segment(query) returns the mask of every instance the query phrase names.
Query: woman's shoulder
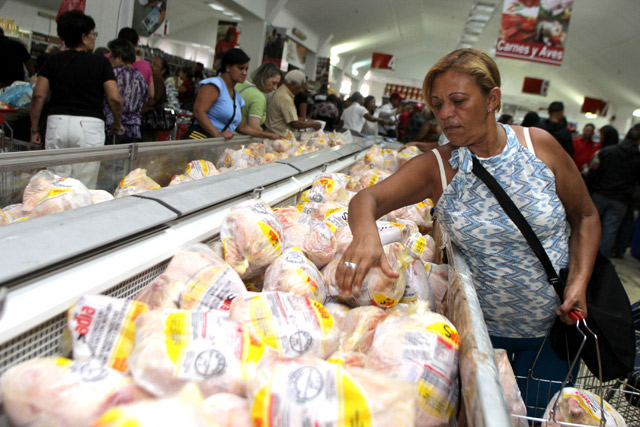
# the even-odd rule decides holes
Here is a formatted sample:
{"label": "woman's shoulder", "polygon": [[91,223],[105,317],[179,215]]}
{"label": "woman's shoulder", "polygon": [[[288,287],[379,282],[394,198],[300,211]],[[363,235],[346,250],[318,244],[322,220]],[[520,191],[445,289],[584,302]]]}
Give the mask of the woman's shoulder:
{"label": "woman's shoulder", "polygon": [[222,84],[225,84],[220,76],[216,76],[214,77],[210,77],[200,81],[199,84],[200,85],[212,84],[220,88]]}

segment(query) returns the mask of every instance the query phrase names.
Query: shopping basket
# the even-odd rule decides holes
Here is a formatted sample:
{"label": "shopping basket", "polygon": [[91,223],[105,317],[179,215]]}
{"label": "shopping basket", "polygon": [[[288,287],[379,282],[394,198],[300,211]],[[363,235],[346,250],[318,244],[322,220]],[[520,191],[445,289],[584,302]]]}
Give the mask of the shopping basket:
{"label": "shopping basket", "polygon": [[[569,314],[576,322],[576,327],[583,338],[575,359],[571,361],[567,377],[562,381],[554,381],[534,377],[535,368],[542,349],[543,343],[526,377],[516,377],[527,384],[521,392],[525,402],[530,402],[531,393],[535,394],[535,402],[550,402],[540,406],[534,406],[527,403],[528,416],[512,415],[512,417],[526,420],[530,425],[539,426],[572,426],[581,427],[594,424],[579,424],[562,421],[557,421],[558,399],[551,402],[557,390],[562,390],[571,382],[571,387],[588,391],[599,397],[600,426],[610,426],[602,415],[605,411],[605,402],[615,409],[625,421],[627,426],[640,426],[640,390],[627,383],[626,379],[618,379],[604,383],[589,371],[585,364],[581,362],[579,371],[574,381],[571,374],[576,366],[580,361],[580,354],[587,339],[593,339],[597,342],[597,335],[588,327],[584,317],[574,311]],[[640,337],[637,332],[636,341],[637,352]],[[601,366],[599,349],[597,354],[600,370]],[[554,405],[548,413],[547,406]]]}

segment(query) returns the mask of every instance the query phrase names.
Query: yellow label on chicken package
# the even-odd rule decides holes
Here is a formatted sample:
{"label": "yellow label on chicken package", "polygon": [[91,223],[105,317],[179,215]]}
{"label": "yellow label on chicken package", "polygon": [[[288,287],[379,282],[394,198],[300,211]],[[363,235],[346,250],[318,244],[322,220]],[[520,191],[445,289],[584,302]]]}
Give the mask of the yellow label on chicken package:
{"label": "yellow label on chicken package", "polygon": [[333,189],[335,185],[335,181],[333,179],[327,178],[321,178],[315,182],[315,183],[324,187],[327,193],[331,192]]}
{"label": "yellow label on chicken package", "polygon": [[372,425],[371,413],[364,391],[360,385],[352,379],[342,366],[338,365],[337,374],[337,381],[338,401],[339,409],[338,426],[343,427],[350,427],[354,426],[363,427],[368,427]]}
{"label": "yellow label on chicken package", "polygon": [[172,313],[168,315],[165,324],[165,340],[167,353],[176,366],[181,364],[181,359],[184,355],[183,349],[189,345],[190,339],[190,335],[191,313],[187,312],[181,312],[177,313]]}
{"label": "yellow label on chicken package", "polygon": [[374,185],[378,183],[380,179],[381,178],[377,175],[373,175],[369,180],[368,185],[369,187]]}
{"label": "yellow label on chicken package", "polygon": [[281,237],[279,233],[272,227],[267,223],[262,221],[258,221],[258,224],[263,234],[266,236],[273,248],[277,251],[281,249]]}

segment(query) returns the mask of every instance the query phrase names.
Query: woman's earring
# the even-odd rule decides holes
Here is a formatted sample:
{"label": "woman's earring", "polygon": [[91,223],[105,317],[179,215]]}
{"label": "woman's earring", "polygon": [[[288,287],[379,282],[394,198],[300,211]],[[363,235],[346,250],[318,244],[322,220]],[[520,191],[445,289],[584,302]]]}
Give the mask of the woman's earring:
{"label": "woman's earring", "polygon": [[490,108],[488,111],[488,113],[492,113],[494,111]]}

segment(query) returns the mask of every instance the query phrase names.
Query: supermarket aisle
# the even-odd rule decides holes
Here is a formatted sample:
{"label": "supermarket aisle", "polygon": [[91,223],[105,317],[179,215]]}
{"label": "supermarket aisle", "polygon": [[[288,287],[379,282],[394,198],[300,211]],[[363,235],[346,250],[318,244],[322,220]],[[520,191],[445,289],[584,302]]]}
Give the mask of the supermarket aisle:
{"label": "supermarket aisle", "polygon": [[619,276],[628,294],[630,300],[632,304],[640,299],[640,261],[631,255],[628,250],[623,259],[619,259],[613,258],[612,261],[615,266]]}

